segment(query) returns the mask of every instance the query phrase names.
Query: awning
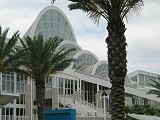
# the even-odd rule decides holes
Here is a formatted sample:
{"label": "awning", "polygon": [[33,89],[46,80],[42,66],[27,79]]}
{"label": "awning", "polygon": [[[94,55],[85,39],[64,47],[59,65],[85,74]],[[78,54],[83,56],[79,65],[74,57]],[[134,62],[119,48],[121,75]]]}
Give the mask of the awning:
{"label": "awning", "polygon": [[0,108],[11,102],[20,96],[18,95],[20,94],[14,94],[8,93],[0,92]]}

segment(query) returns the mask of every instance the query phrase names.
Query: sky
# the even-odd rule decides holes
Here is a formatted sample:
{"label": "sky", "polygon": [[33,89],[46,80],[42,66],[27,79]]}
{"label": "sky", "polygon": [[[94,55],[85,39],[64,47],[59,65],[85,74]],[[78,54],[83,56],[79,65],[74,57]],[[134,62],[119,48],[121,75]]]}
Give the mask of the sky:
{"label": "sky", "polygon": [[[160,0],[144,0],[144,6],[141,10],[138,16],[134,14],[129,17],[128,21],[124,20],[127,29],[125,33],[126,38],[128,46],[127,47],[127,54],[128,52],[127,58],[128,62],[127,64],[128,72],[132,72],[136,70],[142,70],[154,73],[160,74],[160,6]],[[90,20],[86,14],[79,10],[71,11],[66,6],[70,3],[66,0],[57,0],[53,5],[58,7],[65,13],[69,20],[73,28],[76,37],[77,43],[83,48],[81,49],[87,50],[92,52],[101,60],[107,60],[107,44],[105,43],[105,39],[108,34],[106,29],[107,25],[107,21],[101,18],[99,25],[94,24],[94,22]],[[20,31],[22,37],[29,28],[36,18],[41,10],[47,6],[51,5],[50,0],[0,0],[0,24],[4,30],[8,26],[10,29],[7,37],[11,37],[12,34],[18,30]]]}

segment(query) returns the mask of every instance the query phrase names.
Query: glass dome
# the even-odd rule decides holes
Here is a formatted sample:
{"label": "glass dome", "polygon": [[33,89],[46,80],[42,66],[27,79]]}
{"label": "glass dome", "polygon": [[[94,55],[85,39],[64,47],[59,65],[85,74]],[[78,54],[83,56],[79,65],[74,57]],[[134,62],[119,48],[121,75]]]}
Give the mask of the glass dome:
{"label": "glass dome", "polygon": [[106,63],[102,63],[104,64],[100,64],[95,71],[94,75],[99,76],[109,75],[108,74],[108,64]]}
{"label": "glass dome", "polygon": [[39,34],[37,33],[42,33],[45,39],[51,37],[58,36],[64,40],[75,41],[74,38],[74,36],[68,22],[67,21],[63,15],[57,10],[53,9],[50,9],[46,11],[40,18],[36,26],[34,34],[35,35]]}
{"label": "glass dome", "polygon": [[79,56],[78,57],[75,61],[72,68],[75,69],[80,70],[88,66],[90,66],[97,63],[98,61],[94,56],[88,53],[83,53],[85,54],[82,54]]}

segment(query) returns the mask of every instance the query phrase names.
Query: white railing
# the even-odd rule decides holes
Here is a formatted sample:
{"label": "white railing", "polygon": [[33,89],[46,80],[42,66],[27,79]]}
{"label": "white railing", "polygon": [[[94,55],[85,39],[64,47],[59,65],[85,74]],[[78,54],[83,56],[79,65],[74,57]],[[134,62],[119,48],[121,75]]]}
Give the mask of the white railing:
{"label": "white railing", "polygon": [[6,115],[2,115],[2,119],[0,120],[29,120],[28,116],[20,116]]}
{"label": "white railing", "polygon": [[[87,112],[85,108],[84,108],[80,105],[76,102],[78,101],[73,101],[73,99],[69,98],[63,96],[62,98],[62,96],[59,98],[60,102],[64,107],[64,108],[68,107],[66,108],[71,108],[76,109],[77,116],[81,116],[82,117],[83,116],[84,118],[84,114]],[[61,109],[63,109],[62,107]]]}
{"label": "white railing", "polygon": [[102,117],[104,112],[103,109],[98,108],[96,107],[92,104],[87,101],[84,101],[81,99],[76,100],[78,99],[74,96],[76,95],[62,95],[64,96],[60,96],[60,103],[64,105],[65,106],[67,106],[71,108],[76,109],[77,113],[77,116],[80,117]]}
{"label": "white railing", "polygon": [[104,112],[105,111],[101,108],[99,108],[95,106],[91,103],[87,101],[85,101],[81,99],[78,101],[82,102],[80,103],[86,106],[88,106],[89,109],[93,111],[94,109],[97,113],[95,114],[99,117],[102,117]]}

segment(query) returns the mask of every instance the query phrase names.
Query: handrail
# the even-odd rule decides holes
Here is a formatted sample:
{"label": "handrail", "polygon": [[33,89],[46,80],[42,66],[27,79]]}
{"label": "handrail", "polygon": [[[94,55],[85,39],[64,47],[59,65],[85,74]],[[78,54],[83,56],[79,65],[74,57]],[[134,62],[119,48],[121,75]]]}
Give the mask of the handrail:
{"label": "handrail", "polygon": [[59,96],[61,104],[67,105],[71,105],[67,107],[73,108],[77,110],[77,116],[82,117],[102,117],[104,112],[103,109],[98,108],[93,105],[94,104],[87,102],[89,101],[84,101],[81,99],[76,100],[78,99],[76,99],[74,94],[70,95],[61,95]]}

